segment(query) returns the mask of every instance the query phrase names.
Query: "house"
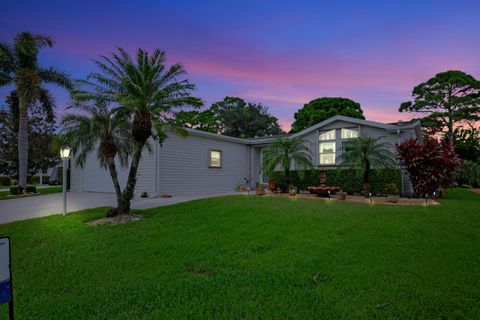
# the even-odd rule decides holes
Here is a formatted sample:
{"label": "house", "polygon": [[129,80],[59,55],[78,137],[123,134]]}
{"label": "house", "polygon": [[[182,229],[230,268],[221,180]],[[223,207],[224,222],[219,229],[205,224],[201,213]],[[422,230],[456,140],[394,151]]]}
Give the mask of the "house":
{"label": "house", "polygon": [[[138,171],[136,190],[136,196],[145,191],[150,196],[165,194],[184,195],[233,192],[238,184],[244,182],[244,178],[249,179],[252,189],[257,182],[266,183],[267,181],[262,175],[260,166],[263,149],[276,138],[272,137],[245,139],[235,138],[187,128],[188,137],[182,137],[172,132],[163,144],[154,143],[152,152],[144,150]],[[288,137],[303,137],[312,153],[312,158],[316,168],[333,168],[338,165],[338,156],[341,151],[342,141],[360,136],[368,136],[377,137],[393,146],[409,138],[422,139],[421,125],[419,121],[392,123],[388,124],[341,116],[335,116]],[[71,170],[71,191],[114,192],[112,181],[107,170],[100,168],[95,154],[90,154],[83,169],[73,166]],[[119,172],[119,179],[121,186],[125,186],[127,178],[126,170]],[[404,191],[412,186],[408,183],[408,177],[404,176]]]}

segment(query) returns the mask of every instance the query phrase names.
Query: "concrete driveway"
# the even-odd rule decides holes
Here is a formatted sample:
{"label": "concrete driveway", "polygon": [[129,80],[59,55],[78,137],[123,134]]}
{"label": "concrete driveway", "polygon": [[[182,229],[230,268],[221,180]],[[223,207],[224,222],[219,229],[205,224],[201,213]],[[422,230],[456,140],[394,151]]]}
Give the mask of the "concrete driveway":
{"label": "concrete driveway", "polygon": [[[56,193],[47,195],[35,196],[23,198],[3,200],[0,201],[0,224],[57,214],[61,214],[63,209],[63,197],[62,193]],[[73,212],[91,208],[115,205],[116,199],[114,194],[107,193],[85,192],[68,192],[67,197],[67,212]],[[242,193],[225,193],[221,194],[212,194],[184,196],[175,196],[171,198],[161,198],[135,199],[132,203],[132,208],[137,209],[143,209],[159,207],[199,199],[229,195],[242,195]]]}

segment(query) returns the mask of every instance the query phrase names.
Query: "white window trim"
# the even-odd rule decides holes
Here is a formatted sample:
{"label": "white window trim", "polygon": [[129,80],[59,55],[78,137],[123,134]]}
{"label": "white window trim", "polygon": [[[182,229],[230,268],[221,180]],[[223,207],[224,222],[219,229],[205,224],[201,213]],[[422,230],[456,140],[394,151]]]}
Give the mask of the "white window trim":
{"label": "white window trim", "polygon": [[[223,167],[223,151],[219,149],[209,149],[208,152],[208,166],[209,168],[220,169]],[[220,156],[220,164],[221,165],[217,166],[212,165],[212,152],[219,152]]]}

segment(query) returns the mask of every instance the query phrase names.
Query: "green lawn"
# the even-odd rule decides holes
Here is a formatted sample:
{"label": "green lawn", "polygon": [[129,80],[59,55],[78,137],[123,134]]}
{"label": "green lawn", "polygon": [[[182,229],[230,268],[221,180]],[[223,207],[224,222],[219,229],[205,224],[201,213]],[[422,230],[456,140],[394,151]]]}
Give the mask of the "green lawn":
{"label": "green lawn", "polygon": [[[419,207],[357,204],[343,202],[237,196],[209,199],[138,212],[146,218],[142,221],[113,226],[90,227],[83,223],[102,215],[104,209],[89,210],[63,217],[56,216],[0,226],[0,233],[12,236],[15,300],[18,319],[161,319],[184,318],[206,319],[283,318],[307,319],[322,318],[347,319],[478,319],[480,315],[480,195],[464,190],[453,190],[440,206]],[[6,319],[6,305],[0,308],[0,319]]]}
{"label": "green lawn", "polygon": [[[41,195],[45,194],[49,194],[62,192],[62,187],[60,186],[52,186],[54,187],[40,188],[37,187],[37,192],[41,194]],[[5,199],[11,199],[13,198],[7,196],[10,195],[10,191],[4,191],[0,192],[0,200]]]}

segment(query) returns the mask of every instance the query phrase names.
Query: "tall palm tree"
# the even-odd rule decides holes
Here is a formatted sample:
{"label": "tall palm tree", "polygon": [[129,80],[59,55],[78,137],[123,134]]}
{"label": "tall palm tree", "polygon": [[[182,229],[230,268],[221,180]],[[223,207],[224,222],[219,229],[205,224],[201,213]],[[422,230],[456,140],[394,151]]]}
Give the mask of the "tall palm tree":
{"label": "tall palm tree", "polygon": [[396,163],[394,153],[391,151],[392,147],[389,143],[383,142],[379,142],[379,138],[363,136],[349,141],[346,141],[344,145],[344,149],[340,156],[343,166],[350,167],[358,169],[361,176],[365,195],[367,196],[370,189],[370,171],[372,167],[393,167]]}
{"label": "tall palm tree", "polygon": [[[52,47],[54,43],[53,39],[47,36],[35,34],[28,32],[22,32],[15,35],[13,46],[3,42],[0,43],[0,87],[12,84],[14,84],[19,101],[19,121],[18,144],[18,169],[19,186],[24,189],[26,185],[28,158],[28,136],[27,127],[29,106],[38,101],[47,99],[53,100],[43,85],[47,83],[55,84],[68,89],[72,89],[72,83],[67,75],[53,67],[43,68],[38,65],[38,54],[39,50],[45,47]],[[48,104],[53,105],[53,101]]]}
{"label": "tall palm tree", "polygon": [[[78,113],[70,113],[64,116],[62,120],[62,142],[72,146],[72,154],[77,165],[83,168],[87,157],[90,153],[96,151],[101,167],[108,168],[115,189],[117,201],[117,206],[121,204],[122,196],[115,160],[117,156],[121,166],[125,168],[128,164],[128,159],[132,149],[130,133],[130,123],[128,117],[112,108],[108,108],[106,101],[96,100],[93,104],[77,103],[67,109],[75,109]],[[116,211],[109,211],[106,216],[109,216]]]}
{"label": "tall palm tree", "polygon": [[295,138],[278,138],[266,148],[263,154],[262,163],[262,171],[266,176],[270,176],[278,168],[284,172],[287,186],[287,189],[290,183],[290,174],[292,170],[305,169],[312,167],[311,153],[305,142],[302,138],[299,137]]}
{"label": "tall palm tree", "polygon": [[83,99],[88,99],[90,95],[100,94],[109,100],[118,104],[119,108],[118,112],[128,115],[131,119],[130,129],[133,140],[133,152],[126,186],[122,193],[121,202],[112,215],[128,213],[130,209],[130,204],[135,189],[137,172],[143,149],[147,145],[147,139],[152,138],[160,143],[166,139],[168,125],[174,126],[174,111],[185,106],[196,107],[202,106],[202,101],[198,98],[193,97],[191,93],[196,87],[186,79],[181,80],[186,74],[182,64],[176,63],[167,68],[165,52],[157,49],[150,53],[142,49],[138,49],[134,60],[123,48],[118,48],[118,52],[112,53],[111,57],[103,56],[95,62],[100,71],[90,74],[88,80],[85,84],[90,86],[93,92],[84,94]]}

